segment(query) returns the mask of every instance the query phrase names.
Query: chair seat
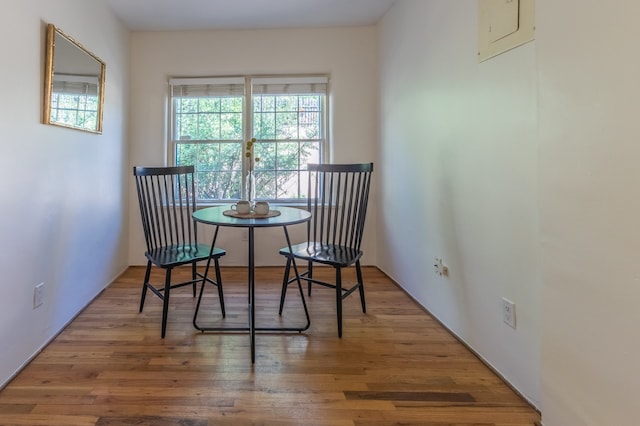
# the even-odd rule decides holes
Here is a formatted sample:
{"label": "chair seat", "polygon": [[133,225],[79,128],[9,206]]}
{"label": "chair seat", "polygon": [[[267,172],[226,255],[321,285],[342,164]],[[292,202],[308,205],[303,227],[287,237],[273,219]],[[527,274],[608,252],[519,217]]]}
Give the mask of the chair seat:
{"label": "chair seat", "polygon": [[[145,253],[146,258],[157,266],[165,268],[173,267],[194,262],[207,260],[210,254],[211,245],[199,244],[176,245],[161,247]],[[215,247],[211,257],[220,257],[226,254],[225,250]]]}
{"label": "chair seat", "polygon": [[291,253],[295,258],[341,267],[346,267],[353,264],[362,257],[363,252],[353,248],[337,245],[329,244],[325,244],[317,242],[304,242],[304,243],[293,245],[290,252],[288,247],[280,248],[279,254],[286,256],[291,256]]}

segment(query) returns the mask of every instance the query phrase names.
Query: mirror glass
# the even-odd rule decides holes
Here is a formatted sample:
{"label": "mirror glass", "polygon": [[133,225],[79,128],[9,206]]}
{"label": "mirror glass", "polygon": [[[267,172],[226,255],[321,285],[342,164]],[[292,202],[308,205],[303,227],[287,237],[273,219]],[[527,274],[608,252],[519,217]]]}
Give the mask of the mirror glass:
{"label": "mirror glass", "polygon": [[47,35],[45,69],[45,81],[43,117],[43,123],[62,126],[97,133],[102,133],[102,121],[105,69],[105,64],[96,56],[52,24],[47,25]]}

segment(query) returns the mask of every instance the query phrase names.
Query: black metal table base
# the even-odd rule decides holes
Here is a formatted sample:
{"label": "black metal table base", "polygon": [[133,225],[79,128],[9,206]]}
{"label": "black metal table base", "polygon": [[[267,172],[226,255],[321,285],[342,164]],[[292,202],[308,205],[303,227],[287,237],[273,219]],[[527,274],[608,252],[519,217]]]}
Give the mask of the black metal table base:
{"label": "black metal table base", "polygon": [[[294,259],[293,265],[299,291],[306,318],[306,325],[299,327],[256,327],[255,322],[255,275],[254,252],[254,227],[248,226],[248,291],[249,295],[248,302],[248,327],[217,327],[199,326],[197,320],[202,298],[206,284],[211,261],[211,256],[207,262],[196,307],[193,320],[194,327],[202,332],[216,332],[220,333],[229,332],[247,332],[250,334],[251,352],[251,362],[255,364],[255,336],[256,332],[296,332],[301,333],[310,327],[310,318],[296,264]],[[291,251],[291,244],[288,232],[287,227],[283,225],[283,228],[289,250]],[[216,227],[211,246],[211,255],[214,249],[218,231],[218,227]]]}

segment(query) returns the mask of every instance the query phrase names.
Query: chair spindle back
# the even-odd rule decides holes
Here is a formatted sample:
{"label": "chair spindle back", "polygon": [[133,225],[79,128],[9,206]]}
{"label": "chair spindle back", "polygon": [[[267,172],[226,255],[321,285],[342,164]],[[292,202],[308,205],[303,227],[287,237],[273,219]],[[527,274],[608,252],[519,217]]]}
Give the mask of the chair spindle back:
{"label": "chair spindle back", "polygon": [[373,163],[363,163],[361,164],[309,164],[308,210],[312,213],[313,217],[308,226],[307,240],[322,244],[349,247],[356,250],[360,250],[366,216]]}
{"label": "chair spindle back", "polygon": [[197,242],[197,231],[192,215],[196,208],[196,197],[193,166],[179,166],[175,167],[134,167],[134,172],[147,249],[149,253],[161,247],[172,246],[188,246]]}

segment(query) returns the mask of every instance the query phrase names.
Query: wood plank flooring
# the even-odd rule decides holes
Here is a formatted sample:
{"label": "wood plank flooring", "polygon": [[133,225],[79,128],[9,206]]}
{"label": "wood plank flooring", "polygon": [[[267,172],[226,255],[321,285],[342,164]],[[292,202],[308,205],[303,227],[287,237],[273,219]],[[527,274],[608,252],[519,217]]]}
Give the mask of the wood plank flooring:
{"label": "wood plank flooring", "polygon": [[[442,327],[376,268],[364,268],[368,314],[362,314],[357,293],[344,300],[344,338],[337,338],[334,291],[318,286],[307,300],[311,314],[311,328],[304,333],[274,334],[261,333],[256,336],[256,363],[251,365],[249,335],[237,333],[214,334],[197,332],[191,324],[195,303],[190,286],[172,291],[166,339],[160,339],[161,301],[149,292],[143,313],[137,312],[144,267],[131,267],[93,302],[0,393],[0,425],[103,425],[314,425],[532,425],[541,419],[537,413]],[[277,316],[282,268],[257,268],[257,321],[261,324],[296,324],[303,321],[300,300],[294,287],[290,287],[282,319]],[[201,323],[243,324],[247,318],[246,270],[242,268],[222,268],[227,318],[222,321],[215,289],[207,286]],[[153,271],[157,283],[163,280],[162,271]],[[175,274],[186,278],[189,270],[178,270]]]}

